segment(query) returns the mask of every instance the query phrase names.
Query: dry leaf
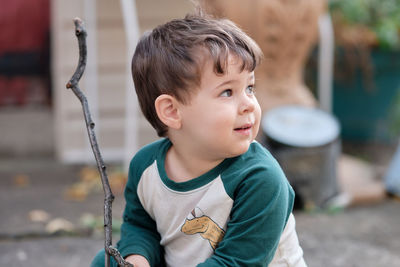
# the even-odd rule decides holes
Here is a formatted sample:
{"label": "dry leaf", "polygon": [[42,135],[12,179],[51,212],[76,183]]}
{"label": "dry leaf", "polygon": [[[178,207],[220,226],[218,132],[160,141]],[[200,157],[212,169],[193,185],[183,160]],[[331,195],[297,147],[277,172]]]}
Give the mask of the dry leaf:
{"label": "dry leaf", "polygon": [[98,181],[100,178],[100,176],[97,169],[92,167],[84,167],[80,172],[80,177],[81,181],[90,182],[94,181]]}
{"label": "dry leaf", "polygon": [[47,222],[50,218],[50,216],[46,211],[42,210],[33,210],[29,212],[29,219],[33,222]]}
{"label": "dry leaf", "polygon": [[73,185],[66,190],[64,194],[64,197],[69,200],[80,201],[84,201],[86,198],[89,192],[89,191],[88,187],[81,183],[78,183]]}
{"label": "dry leaf", "polygon": [[111,173],[109,180],[110,186],[113,192],[117,194],[122,193],[124,190],[127,180],[127,175],[121,172],[113,172],[115,173]]}
{"label": "dry leaf", "polygon": [[[84,201],[88,195],[92,192],[99,192],[103,191],[102,183],[100,175],[97,168],[91,167],[83,167],[80,172],[80,181],[70,186],[65,192],[64,197],[69,200],[80,201]],[[110,186],[113,192],[118,194],[123,192],[127,181],[127,175],[119,171],[113,171],[109,176],[109,180]]]}
{"label": "dry leaf", "polygon": [[17,186],[18,187],[24,187],[29,186],[30,182],[30,177],[28,175],[22,174],[18,174],[13,177],[13,184]]}
{"label": "dry leaf", "polygon": [[74,225],[70,222],[65,219],[61,218],[57,218],[52,220],[46,225],[46,231],[50,233],[54,233],[60,231],[72,232],[74,229]]}

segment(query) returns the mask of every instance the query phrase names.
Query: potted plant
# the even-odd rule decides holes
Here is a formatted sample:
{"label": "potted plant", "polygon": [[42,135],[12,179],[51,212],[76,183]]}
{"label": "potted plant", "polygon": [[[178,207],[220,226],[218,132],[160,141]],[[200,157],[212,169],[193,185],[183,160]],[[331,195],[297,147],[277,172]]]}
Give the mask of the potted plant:
{"label": "potted plant", "polygon": [[335,61],[334,98],[333,108],[342,125],[342,135],[344,139],[367,141],[391,142],[395,140],[390,133],[390,126],[396,123],[390,113],[394,105],[399,105],[396,95],[400,93],[400,0],[337,0],[329,2],[329,9],[331,14],[335,32],[336,52]]}

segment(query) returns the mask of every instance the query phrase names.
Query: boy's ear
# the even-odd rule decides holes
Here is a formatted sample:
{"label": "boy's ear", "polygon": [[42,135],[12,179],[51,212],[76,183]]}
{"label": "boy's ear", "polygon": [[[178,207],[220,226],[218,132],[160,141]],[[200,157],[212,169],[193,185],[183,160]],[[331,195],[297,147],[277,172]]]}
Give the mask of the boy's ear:
{"label": "boy's ear", "polygon": [[161,94],[163,95],[158,96],[155,101],[155,107],[158,117],[164,124],[170,128],[175,129],[179,129],[181,126],[181,119],[178,107],[180,105],[179,104],[176,98],[170,95],[165,94]]}

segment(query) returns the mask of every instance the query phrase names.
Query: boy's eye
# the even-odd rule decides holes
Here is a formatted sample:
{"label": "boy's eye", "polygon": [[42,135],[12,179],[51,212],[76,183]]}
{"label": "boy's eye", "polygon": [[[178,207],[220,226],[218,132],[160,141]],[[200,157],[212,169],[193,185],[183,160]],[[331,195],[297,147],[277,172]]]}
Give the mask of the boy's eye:
{"label": "boy's eye", "polygon": [[228,90],[225,90],[219,95],[223,97],[228,97],[232,96],[232,90],[230,89],[226,89]]}
{"label": "boy's eye", "polygon": [[250,95],[254,95],[255,93],[255,89],[254,85],[251,85],[246,88],[246,93]]}

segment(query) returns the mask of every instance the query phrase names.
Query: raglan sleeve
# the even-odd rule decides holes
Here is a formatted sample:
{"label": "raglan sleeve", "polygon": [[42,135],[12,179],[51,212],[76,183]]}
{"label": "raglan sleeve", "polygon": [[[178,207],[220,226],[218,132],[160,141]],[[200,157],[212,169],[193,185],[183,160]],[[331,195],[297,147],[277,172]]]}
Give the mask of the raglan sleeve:
{"label": "raglan sleeve", "polygon": [[279,243],[279,241],[293,207],[294,193],[278,163],[273,159],[271,164],[267,166],[255,164],[244,174],[245,176],[240,182],[232,194],[234,201],[225,235],[212,256],[204,262],[198,265],[199,267],[226,266],[267,266],[272,260]]}
{"label": "raglan sleeve", "polygon": [[160,236],[157,230],[156,223],[143,208],[137,193],[137,187],[141,174],[137,167],[143,165],[137,157],[131,161],[128,180],[124,193],[126,204],[123,216],[123,222],[121,228],[121,238],[117,245],[117,247],[123,257],[133,254],[138,254],[144,256],[149,262],[151,266],[162,266],[163,256],[162,248],[160,244]]}

